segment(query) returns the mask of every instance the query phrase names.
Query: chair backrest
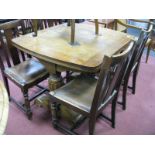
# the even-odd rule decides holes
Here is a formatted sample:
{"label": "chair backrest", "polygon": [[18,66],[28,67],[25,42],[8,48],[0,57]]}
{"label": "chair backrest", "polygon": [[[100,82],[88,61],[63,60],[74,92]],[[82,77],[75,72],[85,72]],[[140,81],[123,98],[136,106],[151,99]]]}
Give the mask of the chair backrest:
{"label": "chair backrest", "polygon": [[123,52],[113,56],[112,57],[104,56],[103,63],[102,62],[99,78],[97,84],[95,93],[92,105],[91,110],[92,115],[96,115],[98,111],[100,111],[104,106],[111,98],[112,97],[118,93],[124,74],[125,69],[127,64],[129,55],[133,48],[134,42],[131,42],[129,46]]}
{"label": "chair backrest", "polygon": [[[58,25],[63,23],[61,19],[36,19],[37,21],[37,29],[40,30],[50,27]],[[34,32],[33,19],[24,19],[23,21],[24,33],[29,33]]]}
{"label": "chair backrest", "polygon": [[143,53],[145,46],[146,43],[149,37],[150,33],[149,31],[144,31],[142,30],[137,41],[135,46],[136,46],[135,52],[133,54],[134,63],[139,62]]}
{"label": "chair backrest", "polygon": [[42,29],[54,26],[61,24],[62,24],[62,20],[60,19],[41,19],[40,22],[40,26]]}
{"label": "chair backrest", "polygon": [[[2,47],[4,53],[3,55],[5,56],[7,63],[8,67],[10,67],[11,66],[10,57],[13,63],[13,65],[16,65],[20,63],[20,62],[25,60],[25,55],[17,50],[13,45],[12,47],[12,41],[11,43],[12,38],[18,37],[20,34],[20,29],[22,25],[22,20],[13,20],[15,21],[8,22],[0,25],[0,35]],[[0,54],[0,58],[2,59],[2,57]]]}
{"label": "chair backrest", "polygon": [[31,19],[23,19],[24,35],[25,34],[33,32],[33,28],[32,21]]}
{"label": "chair backrest", "polygon": [[[33,21],[34,19],[28,19],[24,19],[23,22],[24,32],[25,34],[34,32],[34,28]],[[41,30],[45,28],[46,28],[45,23],[46,19],[35,19],[36,20],[37,22],[37,30]]]}
{"label": "chair backrest", "polygon": [[130,24],[129,25],[127,21],[133,21],[131,22],[146,24],[147,25],[146,28],[147,30],[150,24],[150,21],[142,20],[129,19],[124,21],[119,19],[115,19],[114,25],[114,29],[117,30],[119,30],[118,24],[119,25],[125,28],[126,28],[127,31],[127,28],[137,29],[138,30],[142,30],[142,28],[141,27]]}
{"label": "chair backrest", "polygon": [[146,43],[149,37],[149,36],[151,33],[153,26],[154,25],[150,24],[147,31],[145,30],[141,30],[140,34],[137,41],[136,42],[134,47],[133,52],[130,57],[129,63],[126,69],[125,78],[125,79],[129,78],[130,74],[134,67],[135,67],[140,64],[140,62],[145,46]]}
{"label": "chair backrest", "polygon": [[[34,19],[37,20],[37,30],[42,30],[49,27],[55,26],[61,24],[62,24],[62,20],[60,19]],[[34,32],[34,30],[33,19],[24,19],[23,22],[23,24],[25,28],[25,32],[28,33]]]}

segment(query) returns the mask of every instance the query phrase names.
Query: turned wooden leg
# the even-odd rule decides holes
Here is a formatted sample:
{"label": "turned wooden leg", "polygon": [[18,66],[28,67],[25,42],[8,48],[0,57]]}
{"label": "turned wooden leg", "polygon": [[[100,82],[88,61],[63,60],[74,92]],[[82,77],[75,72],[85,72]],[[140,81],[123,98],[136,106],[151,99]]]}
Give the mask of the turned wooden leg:
{"label": "turned wooden leg", "polygon": [[23,90],[24,99],[24,103],[26,114],[29,120],[32,119],[32,114],[30,106],[30,102],[28,98],[28,90]]}
{"label": "turned wooden leg", "polygon": [[3,79],[4,83],[5,86],[8,94],[9,99],[10,101],[10,92],[8,80],[6,76],[2,74]]}
{"label": "turned wooden leg", "polygon": [[52,120],[52,124],[54,128],[57,128],[58,119],[57,116],[57,104],[54,102],[51,103],[51,108]]}
{"label": "turned wooden leg", "polygon": [[148,46],[146,57],[146,62],[147,64],[150,53],[151,49],[151,43],[152,45],[151,41]]}
{"label": "turned wooden leg", "polygon": [[62,79],[61,74],[51,74],[48,80],[49,90],[52,91],[57,89],[61,87],[63,83]]}

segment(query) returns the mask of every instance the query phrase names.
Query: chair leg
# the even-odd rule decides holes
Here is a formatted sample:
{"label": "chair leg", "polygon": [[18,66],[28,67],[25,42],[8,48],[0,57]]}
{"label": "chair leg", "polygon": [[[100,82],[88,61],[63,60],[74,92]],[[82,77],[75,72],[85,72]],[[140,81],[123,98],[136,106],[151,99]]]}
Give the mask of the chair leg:
{"label": "chair leg", "polygon": [[148,62],[149,54],[150,56],[151,46],[151,41],[150,44],[148,46],[146,58],[146,64]]}
{"label": "chair leg", "polygon": [[132,82],[132,94],[135,94],[136,90],[136,83],[137,77],[138,67],[138,65],[133,73]]}
{"label": "chair leg", "polygon": [[8,95],[10,101],[10,92],[9,85],[7,77],[6,77],[2,75],[3,77],[4,84],[6,88]]}
{"label": "chair leg", "polygon": [[116,94],[116,96],[112,102],[112,106],[111,104],[112,107],[111,112],[111,116],[112,128],[115,128],[115,120],[116,110],[117,96]]}
{"label": "chair leg", "polygon": [[89,135],[93,135],[95,130],[95,128],[96,118],[91,119],[90,117],[89,122]]}
{"label": "chair leg", "polygon": [[122,106],[123,104],[122,109],[125,110],[126,110],[126,99],[127,95],[128,83],[128,79],[127,79],[125,80],[124,81],[123,89],[122,102]]}
{"label": "chair leg", "polygon": [[30,102],[28,98],[28,90],[24,90],[23,92],[24,98],[24,102],[25,100],[24,105],[26,109],[24,110],[26,110],[26,114],[29,120],[32,119],[32,112],[30,106]]}
{"label": "chair leg", "polygon": [[58,119],[57,116],[57,103],[56,102],[52,102],[51,104],[51,108],[52,120],[52,124],[54,128],[57,128]]}

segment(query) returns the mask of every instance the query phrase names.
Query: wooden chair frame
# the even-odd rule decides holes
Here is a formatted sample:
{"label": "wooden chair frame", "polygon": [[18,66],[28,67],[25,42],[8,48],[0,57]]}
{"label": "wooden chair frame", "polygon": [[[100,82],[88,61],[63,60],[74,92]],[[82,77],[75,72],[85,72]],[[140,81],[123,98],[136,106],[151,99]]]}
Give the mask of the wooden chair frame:
{"label": "wooden chair frame", "polygon": [[[54,128],[63,130],[64,131],[69,134],[77,134],[77,133],[73,131],[80,123],[78,122],[77,126],[75,124],[74,128],[69,129],[65,127],[59,122],[58,117],[58,112],[60,109],[61,104],[66,106],[71,109],[83,115],[87,118],[89,118],[89,134],[94,134],[95,126],[96,119],[99,117],[105,118],[111,122],[114,129],[115,125],[115,117],[116,103],[118,94],[124,73],[127,63],[129,54],[132,50],[133,46],[134,43],[132,42],[127,49],[120,54],[115,55],[110,58],[110,57],[105,56],[102,63],[99,78],[97,81],[96,89],[95,92],[90,111],[88,112],[84,111],[83,109],[70,104],[62,100],[57,98],[53,95],[50,92],[51,98],[52,119],[52,123],[54,127]],[[108,117],[102,114],[103,109],[104,109],[110,102],[111,104],[111,118]],[[60,89],[56,90],[59,91],[59,90]]]}
{"label": "wooden chair frame", "polygon": [[[139,69],[141,59],[145,46],[146,43],[152,30],[153,26],[151,23],[148,29],[149,30],[141,30],[141,32],[137,41],[136,42],[134,49],[129,61],[129,65],[128,63],[125,73],[126,72],[124,77],[123,84],[123,89],[122,102],[118,102],[118,103],[123,105],[122,107],[124,111],[126,108],[126,102],[127,90],[128,88],[131,89],[133,94],[135,94],[136,90],[136,85],[137,77]],[[132,79],[132,86],[128,86],[129,80],[131,73],[133,74]]]}
{"label": "wooden chair frame", "polygon": [[[28,85],[24,86],[14,81],[14,79],[9,76],[5,73],[5,68],[4,59],[3,61],[0,55],[0,66],[4,83],[8,93],[10,100],[11,100],[17,104],[27,115],[30,120],[32,116],[32,113],[30,107],[30,102],[38,96],[48,90],[46,89],[48,88],[44,88],[38,84],[44,80],[49,76],[48,73],[44,76],[41,76],[33,82],[32,82]],[[18,26],[21,26],[23,21],[21,20],[17,20],[13,21],[3,24],[0,25],[0,40],[2,44],[4,56],[5,56],[6,60],[7,67],[10,68],[19,64],[23,64],[21,63],[26,60],[26,57],[30,58],[29,57],[29,55],[26,55],[12,46],[11,40],[13,37],[17,37],[20,35],[19,31]],[[8,78],[9,79],[15,83],[21,90],[23,94],[24,98],[25,101],[23,105],[22,105],[18,102],[12,97],[10,95],[10,91],[8,82]],[[40,87],[41,91],[37,93],[33,96],[30,98],[29,99],[28,92],[29,88],[33,87],[34,86]],[[5,43],[4,41],[4,36],[6,41]],[[20,58],[19,54],[20,52],[21,56]],[[11,58],[12,62],[11,64],[10,60]]]}

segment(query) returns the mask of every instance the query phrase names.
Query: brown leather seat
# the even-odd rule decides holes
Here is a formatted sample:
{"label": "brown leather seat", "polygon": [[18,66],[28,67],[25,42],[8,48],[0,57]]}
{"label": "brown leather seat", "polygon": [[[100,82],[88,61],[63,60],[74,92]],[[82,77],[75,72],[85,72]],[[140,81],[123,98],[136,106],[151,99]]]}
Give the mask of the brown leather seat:
{"label": "brown leather seat", "polygon": [[6,76],[16,83],[20,86],[25,87],[30,85],[37,80],[39,81],[40,80],[41,82],[43,77],[48,76],[48,73],[44,66],[38,61],[33,59],[29,59],[29,60],[23,62],[10,68],[6,68],[4,72],[5,72]]}
{"label": "brown leather seat", "polygon": [[97,80],[93,78],[89,77],[91,78],[86,77],[88,78],[81,76],[83,77],[78,77],[72,81],[60,88],[54,91],[50,92],[51,95],[60,100],[68,103],[73,106],[79,108],[77,109],[81,109],[87,113],[89,113],[91,108],[94,95],[97,83]]}

